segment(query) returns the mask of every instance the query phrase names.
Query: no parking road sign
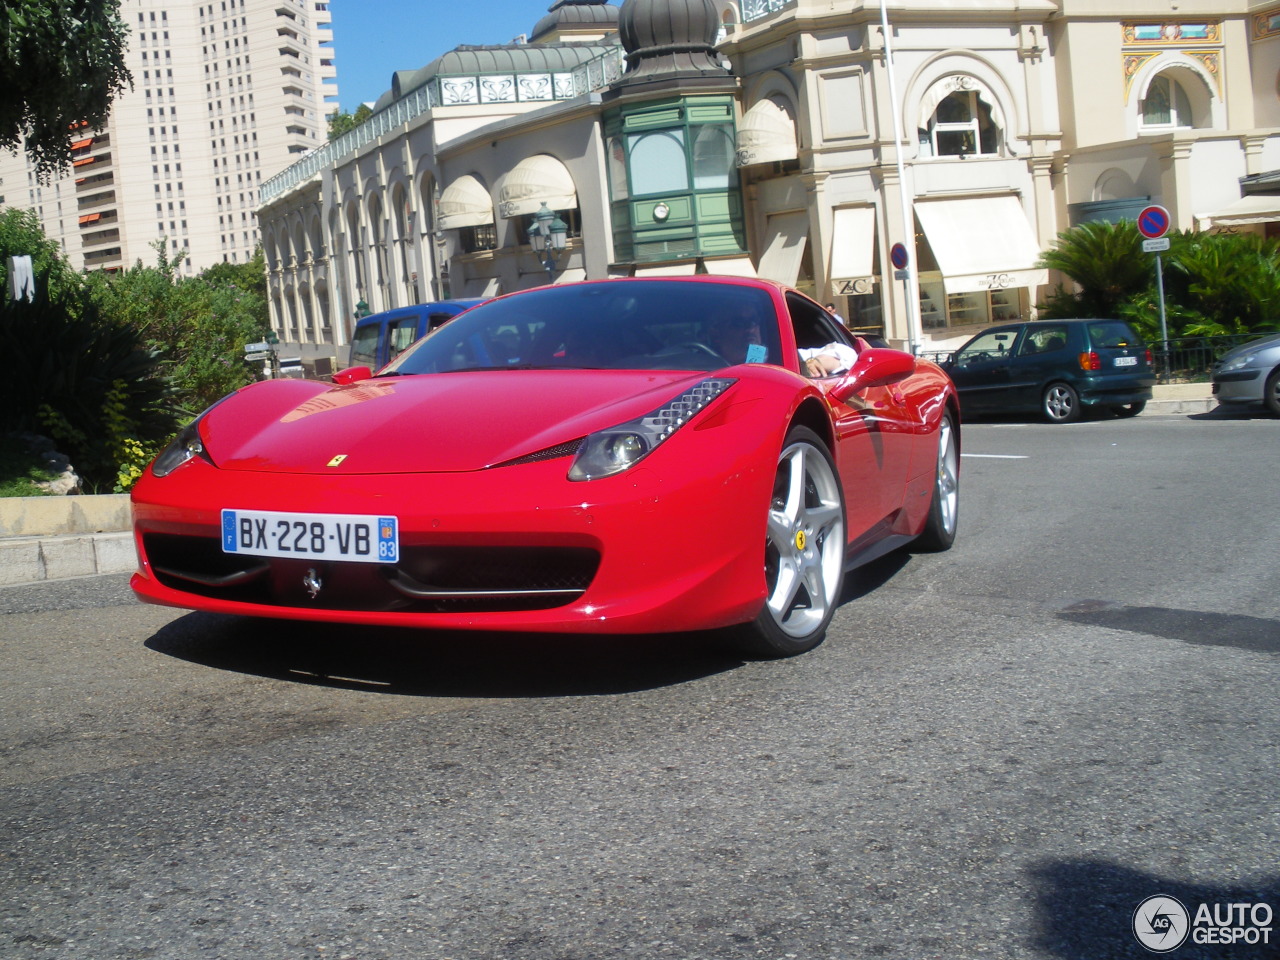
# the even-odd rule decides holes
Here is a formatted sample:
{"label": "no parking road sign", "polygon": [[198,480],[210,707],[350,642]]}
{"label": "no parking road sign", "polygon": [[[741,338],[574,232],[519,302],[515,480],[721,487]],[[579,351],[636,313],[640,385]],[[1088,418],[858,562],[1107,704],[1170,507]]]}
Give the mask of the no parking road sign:
{"label": "no parking road sign", "polygon": [[1160,252],[1169,249],[1169,240],[1164,236],[1170,225],[1170,216],[1168,210],[1159,205],[1148,205],[1138,214],[1137,227],[1144,238],[1143,247],[1144,252],[1156,254],[1156,271],[1159,301],[1162,348],[1161,355],[1162,364],[1167,360],[1168,341],[1166,313]]}
{"label": "no parking road sign", "polygon": [[1147,239],[1158,239],[1164,237],[1170,226],[1170,214],[1164,207],[1157,205],[1148,205],[1138,214],[1137,225],[1140,233]]}

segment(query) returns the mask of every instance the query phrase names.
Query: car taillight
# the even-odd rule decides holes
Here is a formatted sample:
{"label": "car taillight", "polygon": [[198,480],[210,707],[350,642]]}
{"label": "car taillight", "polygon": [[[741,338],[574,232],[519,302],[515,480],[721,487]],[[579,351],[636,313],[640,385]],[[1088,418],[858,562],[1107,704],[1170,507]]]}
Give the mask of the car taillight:
{"label": "car taillight", "polygon": [[1148,347],[1145,352],[1146,359],[1148,366],[1154,366],[1154,361],[1153,354],[1152,350]]}
{"label": "car taillight", "polygon": [[1085,371],[1096,370],[1100,370],[1102,367],[1100,356],[1095,352],[1083,352],[1079,354],[1079,362],[1081,369]]}

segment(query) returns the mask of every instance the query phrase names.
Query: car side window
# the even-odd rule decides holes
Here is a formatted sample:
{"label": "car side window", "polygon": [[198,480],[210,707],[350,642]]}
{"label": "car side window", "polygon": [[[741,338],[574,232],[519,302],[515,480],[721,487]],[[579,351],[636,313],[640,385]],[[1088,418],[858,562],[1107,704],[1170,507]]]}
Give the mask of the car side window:
{"label": "car side window", "polygon": [[[798,361],[802,372],[811,377],[823,377],[836,375],[833,371],[844,372],[852,363],[856,350],[846,329],[835,321],[827,312],[811,302],[789,293],[786,300],[798,351]],[[848,352],[841,351],[833,356],[839,356],[839,362],[832,361],[819,366],[806,362],[806,357],[814,351],[835,344],[840,344],[847,348]]]}
{"label": "car side window", "polygon": [[389,342],[388,359],[394,358],[417,339],[417,333],[418,321],[416,317],[409,317],[396,322],[390,327],[388,340]]}
{"label": "car side window", "polygon": [[958,365],[969,364],[992,360],[1004,359],[1011,355],[1018,333],[1017,329],[1002,329],[987,332],[980,335],[956,353],[954,362]]}
{"label": "car side window", "polygon": [[1029,328],[1018,351],[1018,356],[1021,357],[1051,353],[1067,348],[1067,329],[1065,325],[1059,324],[1044,324]]}

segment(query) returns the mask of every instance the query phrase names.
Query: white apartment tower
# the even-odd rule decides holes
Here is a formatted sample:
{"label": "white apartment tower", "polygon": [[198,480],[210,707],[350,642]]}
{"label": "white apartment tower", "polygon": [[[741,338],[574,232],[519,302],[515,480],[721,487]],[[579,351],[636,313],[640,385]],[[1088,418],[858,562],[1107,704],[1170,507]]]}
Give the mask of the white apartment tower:
{"label": "white apartment tower", "polygon": [[186,250],[185,273],[195,273],[217,262],[242,262],[251,257],[259,242],[255,214],[258,185],[326,141],[328,116],[338,109],[330,14],[326,0],[122,0],[121,15],[130,28],[126,58],[135,83],[114,101],[109,121],[103,129],[71,131],[74,165],[67,175],[51,184],[40,185],[24,155],[0,151],[0,204],[33,209],[76,268],[109,270],[156,261],[151,245],[163,237],[169,257]]}

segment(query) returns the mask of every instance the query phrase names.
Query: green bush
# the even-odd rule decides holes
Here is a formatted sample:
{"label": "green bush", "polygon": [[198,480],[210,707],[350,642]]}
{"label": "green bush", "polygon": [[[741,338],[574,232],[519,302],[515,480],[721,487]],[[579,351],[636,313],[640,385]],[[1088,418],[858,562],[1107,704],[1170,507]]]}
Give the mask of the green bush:
{"label": "green bush", "polygon": [[52,437],[70,458],[86,489],[94,493],[127,488],[121,481],[121,467],[157,450],[176,429],[177,419],[172,403],[172,393],[157,355],[126,325],[104,318],[91,302],[65,295],[60,303],[49,300],[45,279],[38,275],[35,301],[4,301],[0,308],[0,354],[7,358],[7,374],[0,382],[0,435],[22,429]]}

